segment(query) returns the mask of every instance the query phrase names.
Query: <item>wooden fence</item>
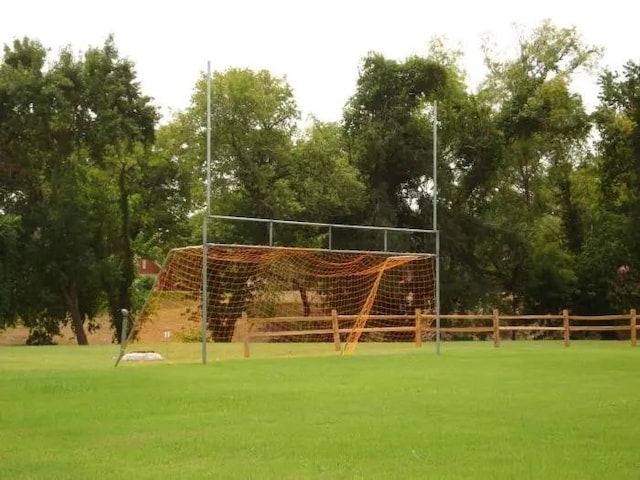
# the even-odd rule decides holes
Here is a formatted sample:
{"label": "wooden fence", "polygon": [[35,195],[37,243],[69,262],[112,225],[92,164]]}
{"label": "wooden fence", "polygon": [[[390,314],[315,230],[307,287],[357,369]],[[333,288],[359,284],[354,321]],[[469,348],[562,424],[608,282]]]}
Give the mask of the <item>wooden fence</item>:
{"label": "wooden fence", "polygon": [[[560,315],[500,315],[496,309],[492,314],[468,314],[440,315],[440,320],[452,324],[459,322],[479,321],[483,325],[463,326],[441,326],[440,330],[441,334],[477,334],[482,333],[491,334],[494,347],[500,346],[502,332],[562,332],[565,347],[569,347],[572,332],[629,332],[631,346],[635,347],[637,343],[637,320],[636,310],[632,309],[628,314],[616,315],[570,315],[567,309]],[[353,328],[339,328],[339,321],[356,321],[358,315],[338,315],[334,309],[329,316],[250,318],[243,312],[241,321],[244,357],[249,358],[251,340],[271,338],[316,335],[332,335],[335,351],[342,351],[340,334],[350,334]],[[366,327],[361,328],[362,333],[413,333],[414,343],[417,348],[422,347],[423,335],[435,332],[435,314],[425,314],[417,309],[414,315],[370,315],[369,320],[383,320],[391,322],[404,322],[403,326]],[[291,330],[261,330],[254,327],[261,325],[312,322],[326,323],[326,328]],[[524,321],[527,325],[509,325],[505,322]],[[625,324],[601,324],[610,321],[625,322]],[[548,323],[555,322],[559,325],[535,324],[541,321]]]}

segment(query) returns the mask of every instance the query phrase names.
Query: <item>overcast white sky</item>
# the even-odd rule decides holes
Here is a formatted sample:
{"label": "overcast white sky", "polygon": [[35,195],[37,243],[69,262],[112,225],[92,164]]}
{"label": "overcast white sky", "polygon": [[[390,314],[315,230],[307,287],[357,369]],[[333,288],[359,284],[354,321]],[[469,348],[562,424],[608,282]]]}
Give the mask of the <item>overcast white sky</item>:
{"label": "overcast white sky", "polygon": [[[279,75],[285,75],[292,86],[304,117],[312,113],[322,120],[337,120],[347,99],[354,91],[360,59],[370,51],[378,51],[389,57],[400,59],[425,52],[429,39],[442,35],[465,52],[465,65],[471,82],[478,82],[483,76],[481,46],[483,35],[491,34],[499,48],[506,50],[517,40],[514,23],[529,28],[549,17],[557,26],[576,26],[586,42],[605,47],[603,66],[619,68],[628,60],[640,61],[640,47],[635,2],[616,0],[601,2],[572,2],[560,0],[502,1],[330,0],[312,2],[301,0],[170,1],[114,0],[18,0],[3,3],[0,19],[0,43],[7,44],[17,37],[27,36],[38,39],[55,52],[67,44],[77,51],[102,44],[109,33],[113,33],[120,53],[134,61],[145,93],[152,96],[165,114],[188,105],[195,81],[210,59],[214,71],[232,67],[266,68]],[[595,102],[595,89],[586,82],[580,85],[591,105]]]}

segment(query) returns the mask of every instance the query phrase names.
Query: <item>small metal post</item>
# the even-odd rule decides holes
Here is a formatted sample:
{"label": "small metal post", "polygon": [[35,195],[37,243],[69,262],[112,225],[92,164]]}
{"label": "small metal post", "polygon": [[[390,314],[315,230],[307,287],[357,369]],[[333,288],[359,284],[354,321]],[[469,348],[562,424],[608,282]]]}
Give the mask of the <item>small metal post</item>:
{"label": "small metal post", "polygon": [[171,337],[171,330],[164,330],[163,332],[163,336],[165,343],[165,348],[166,358],[168,361],[169,357],[169,344]]}
{"label": "small metal post", "polygon": [[385,229],[384,232],[384,246],[383,251],[387,252],[388,250],[388,230]]}
{"label": "small metal post", "polygon": [[270,247],[273,246],[273,221],[270,221],[269,224],[269,245]]}
{"label": "small metal post", "polygon": [[436,292],[435,299],[436,331],[436,354],[440,356],[441,350],[441,328],[440,305],[440,235],[440,231],[436,231],[435,235],[436,237],[436,245],[435,268],[435,286]]}
{"label": "small metal post", "polygon": [[121,358],[125,353],[127,339],[128,321],[129,312],[125,309],[121,309],[122,319],[121,333],[120,352]]}
{"label": "small metal post", "polygon": [[331,250],[332,250],[332,227],[333,226],[329,225],[328,230],[328,249]]}
{"label": "small metal post", "polygon": [[122,319],[121,340],[121,348],[123,352],[126,344],[127,337],[128,321],[129,312],[125,309],[122,309],[121,311],[122,315]]}
{"label": "small metal post", "polygon": [[125,309],[121,309],[122,318],[120,346],[120,350],[117,359],[116,357],[115,367],[117,367],[119,363],[125,354],[126,345],[127,341],[128,319],[129,312]]}

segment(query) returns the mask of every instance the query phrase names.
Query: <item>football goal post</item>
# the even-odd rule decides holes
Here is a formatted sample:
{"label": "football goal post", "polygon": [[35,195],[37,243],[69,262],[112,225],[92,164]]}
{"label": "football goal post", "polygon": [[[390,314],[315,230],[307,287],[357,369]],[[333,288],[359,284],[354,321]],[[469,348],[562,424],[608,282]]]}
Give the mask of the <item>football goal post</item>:
{"label": "football goal post", "polygon": [[[251,341],[263,343],[330,344],[342,354],[352,354],[360,342],[414,342],[419,345],[427,332],[433,333],[438,354],[440,350],[439,235],[437,228],[437,105],[433,103],[433,177],[430,185],[433,208],[433,229],[424,229],[336,224],[218,215],[213,215],[211,207],[211,70],[207,66],[207,120],[206,205],[203,217],[202,245],[174,249],[169,254],[144,307],[134,320],[128,342],[139,339],[147,343],[160,343],[170,330],[178,340],[201,342],[201,363],[207,363],[208,343],[242,343],[247,357]],[[264,244],[252,245],[216,242],[210,238],[210,224],[214,222],[242,222],[265,227]],[[323,229],[323,234],[315,236],[314,248],[283,240],[279,228]],[[359,247],[354,235],[336,236],[337,232],[359,232],[367,239]],[[404,238],[395,244],[390,237],[395,235]],[[338,238],[351,240],[340,246]],[[318,237],[325,240],[322,246],[318,248]],[[167,324],[167,319],[174,319],[174,324]]]}

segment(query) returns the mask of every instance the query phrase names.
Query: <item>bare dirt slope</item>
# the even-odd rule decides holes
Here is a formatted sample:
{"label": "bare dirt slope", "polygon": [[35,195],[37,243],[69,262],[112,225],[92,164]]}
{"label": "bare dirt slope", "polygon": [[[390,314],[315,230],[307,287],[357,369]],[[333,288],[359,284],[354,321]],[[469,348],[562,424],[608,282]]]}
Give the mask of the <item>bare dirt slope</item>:
{"label": "bare dirt slope", "polygon": [[[113,330],[111,329],[108,317],[100,317],[98,320],[99,329],[93,332],[87,332],[88,341],[90,345],[99,344],[108,344],[113,343]],[[25,345],[29,332],[27,328],[19,326],[14,328],[0,329],[0,345]],[[54,342],[58,344],[63,344],[67,345],[77,343],[72,328],[68,326],[62,329],[62,335],[54,338]]]}
{"label": "bare dirt slope", "polygon": [[177,341],[185,340],[189,337],[199,333],[199,318],[196,301],[190,301],[186,300],[179,302],[168,300],[159,302],[153,309],[152,313],[146,316],[141,320],[136,338],[137,342],[150,344],[164,342],[163,332],[170,331],[172,340]]}
{"label": "bare dirt slope", "polygon": [[[166,329],[172,331],[172,341],[180,341],[179,335],[187,335],[198,330],[199,326],[198,319],[194,319],[193,312],[197,311],[195,302],[189,302],[163,301],[158,304],[152,313],[141,323],[137,338],[137,342],[148,343],[161,343],[163,339],[163,333]],[[108,316],[101,316],[98,320],[99,329],[93,332],[87,332],[88,341],[90,345],[107,344],[113,343],[113,333]],[[24,345],[28,337],[28,329],[24,327],[17,327],[0,330],[0,345]],[[69,326],[62,329],[62,335],[53,339],[56,344],[75,344],[76,340],[72,330]]]}

